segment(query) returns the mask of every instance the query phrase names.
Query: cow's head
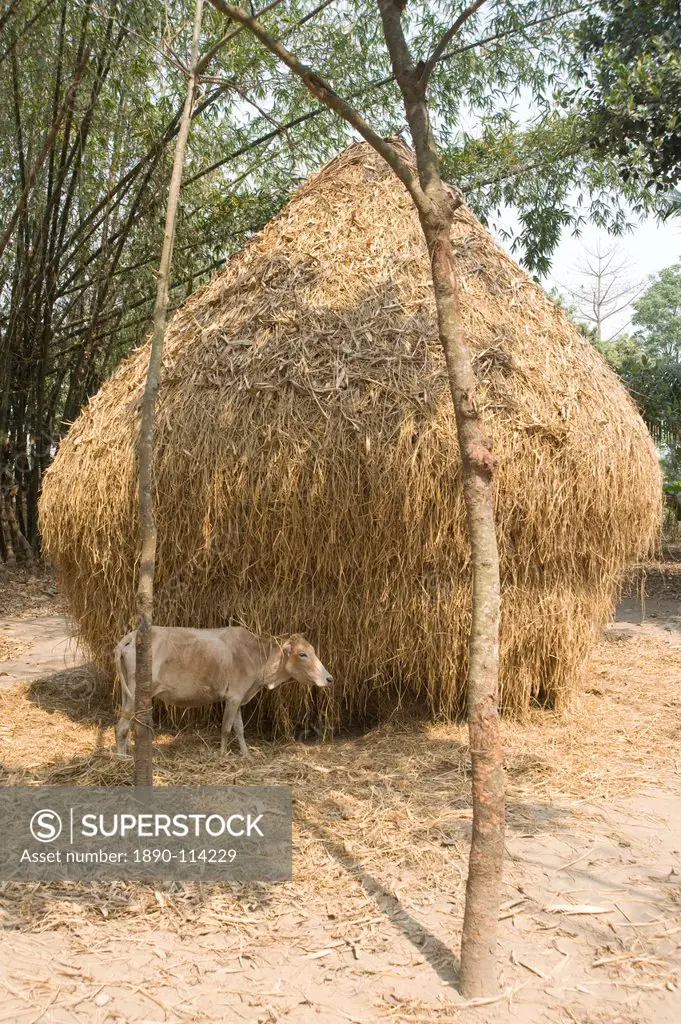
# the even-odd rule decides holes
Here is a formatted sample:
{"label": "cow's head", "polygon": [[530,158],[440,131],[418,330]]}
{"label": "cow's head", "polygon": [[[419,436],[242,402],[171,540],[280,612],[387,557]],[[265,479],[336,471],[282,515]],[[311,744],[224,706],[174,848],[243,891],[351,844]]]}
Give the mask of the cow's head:
{"label": "cow's head", "polygon": [[312,645],[302,635],[294,634],[282,645],[282,668],[290,678],[302,683],[323,687],[327,687],[333,684],[333,678],[318,658]]}

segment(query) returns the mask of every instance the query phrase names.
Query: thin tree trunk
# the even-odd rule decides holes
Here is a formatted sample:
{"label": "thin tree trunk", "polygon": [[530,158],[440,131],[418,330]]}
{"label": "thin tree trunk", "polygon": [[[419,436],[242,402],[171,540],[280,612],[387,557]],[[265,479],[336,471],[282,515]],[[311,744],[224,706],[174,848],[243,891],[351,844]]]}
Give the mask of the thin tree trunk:
{"label": "thin tree trunk", "polygon": [[31,545],[21,531],[16,515],[14,506],[16,494],[10,492],[6,497],[6,515],[10,532],[12,537],[13,549],[15,556],[20,552],[24,561],[31,564],[33,560],[33,551]]}
{"label": "thin tree trunk", "polygon": [[444,353],[459,439],[472,575],[472,612],[467,683],[467,709],[472,770],[473,823],[461,948],[460,991],[467,998],[495,995],[497,990],[496,948],[504,846],[505,808],[504,777],[498,706],[500,594],[499,563],[494,516],[494,459],[491,440],[479,416],[475,396],[477,383],[469,350],[464,343],[459,308],[459,286],[451,237],[453,205],[440,182],[431,184],[427,191],[435,199],[440,211],[439,223],[420,217],[430,255],[440,339]]}
{"label": "thin tree trunk", "polygon": [[20,528],[25,537],[28,533],[28,509],[26,491],[25,487],[21,486],[19,497]]}
{"label": "thin tree trunk", "polygon": [[[38,531],[38,505],[41,485],[40,456],[41,438],[39,432],[34,432],[31,447],[31,461],[28,480],[27,497],[27,535],[30,543],[35,543]],[[31,412],[31,418],[35,415]]]}
{"label": "thin tree trunk", "polygon": [[196,71],[202,16],[203,0],[196,0],[188,86],[175,151],[167,205],[164,239],[158,278],[149,364],[142,408],[139,444],[139,504],[140,558],[137,604],[138,621],[136,647],[135,741],[134,755],[135,759],[134,781],[137,786],[153,785],[152,683],[151,630],[152,626],[156,543],[156,530],[153,509],[153,471],[154,415],[160,375],[169,296],[169,286],[176,221],[184,161],[196,86]]}
{"label": "thin tree trunk", "polygon": [[7,508],[8,503],[8,499],[3,492],[0,496],[0,519],[6,558],[6,564],[11,567],[16,565],[16,558],[13,545],[9,519]]}
{"label": "thin tree trunk", "polygon": [[441,340],[445,354],[463,466],[463,481],[472,569],[472,613],[467,684],[467,707],[472,774],[473,823],[461,948],[460,991],[467,998],[494,995],[497,990],[496,950],[504,848],[505,792],[498,706],[500,596],[499,563],[494,516],[494,493],[493,476],[495,465],[491,440],[479,418],[475,402],[476,381],[469,352],[463,342],[458,305],[458,285],[448,225],[446,235],[429,241]]}
{"label": "thin tree trunk", "polygon": [[459,440],[472,572],[472,620],[469,640],[468,713],[472,769],[473,828],[461,954],[460,990],[467,997],[494,995],[497,991],[496,942],[504,843],[504,781],[498,710],[498,680],[500,601],[499,567],[494,516],[494,460],[490,439],[479,416],[475,398],[476,380],[470,355],[462,336],[458,306],[459,289],[450,232],[458,200],[444,187],[440,175],[437,149],[430,124],[427,95],[429,75],[457,32],[486,0],[473,0],[440,39],[427,62],[414,63],[402,24],[403,0],[377,0],[394,75],[399,86],[416,153],[417,175],[396,146],[380,137],[355,108],[333,90],[332,86],[275,38],[249,12],[223,0],[209,2],[229,18],[250,29],[257,38],[302,80],[310,92],[354,127],[386,161],[407,188],[416,207],[430,254],[440,339],[444,351]]}

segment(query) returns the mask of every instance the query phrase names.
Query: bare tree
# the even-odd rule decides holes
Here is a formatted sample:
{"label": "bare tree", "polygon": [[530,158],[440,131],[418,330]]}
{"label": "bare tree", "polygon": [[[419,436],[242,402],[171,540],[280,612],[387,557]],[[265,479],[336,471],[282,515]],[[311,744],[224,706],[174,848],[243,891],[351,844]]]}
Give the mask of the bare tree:
{"label": "bare tree", "polygon": [[149,363],[142,405],[139,444],[139,512],[140,558],[137,598],[137,616],[134,775],[136,786],[153,786],[152,680],[152,647],[151,643],[156,547],[156,529],[153,511],[153,460],[155,404],[158,390],[169,299],[169,289],[176,221],[184,163],[197,82],[197,66],[203,7],[203,0],[196,0],[188,83],[175,150],[167,204],[163,246],[157,282]]}
{"label": "bare tree", "polygon": [[564,291],[573,302],[580,317],[593,329],[596,342],[613,341],[628,325],[628,320],[615,331],[604,338],[605,324],[626,310],[636,296],[641,292],[643,285],[631,277],[634,266],[633,261],[623,255],[618,244],[605,245],[599,240],[593,248],[584,246],[584,255],[573,269],[580,282],[574,287],[562,287]]}
{"label": "bare tree", "polygon": [[498,555],[493,507],[495,460],[490,436],[476,406],[476,379],[470,354],[463,336],[459,311],[459,283],[451,236],[454,213],[462,201],[459,192],[444,184],[440,176],[438,153],[429,115],[428,86],[434,68],[462,26],[486,1],[473,0],[435,45],[428,60],[415,62],[402,23],[403,0],[377,0],[385,40],[414,145],[415,167],[409,152],[379,136],[352,105],[336,93],[318,72],[300,61],[250,13],[223,0],[209,2],[230,19],[246,27],[299,78],[316,98],[347,121],[386,161],[408,191],[417,211],[430,257],[440,340],[445,358],[462,459],[464,495],[471,554],[473,584],[471,633],[469,638],[468,715],[473,778],[473,828],[461,953],[460,991],[467,997],[488,996],[497,991],[496,948],[504,837],[504,783],[498,709],[500,591]]}

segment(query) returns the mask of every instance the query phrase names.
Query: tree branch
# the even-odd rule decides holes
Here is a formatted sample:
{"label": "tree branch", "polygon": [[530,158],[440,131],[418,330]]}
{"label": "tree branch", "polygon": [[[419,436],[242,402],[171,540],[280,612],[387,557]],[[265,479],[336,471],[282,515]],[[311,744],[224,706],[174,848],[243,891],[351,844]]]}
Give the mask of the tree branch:
{"label": "tree branch", "polygon": [[427,87],[430,77],[436,65],[443,57],[451,41],[464,25],[488,0],[474,0],[468,7],[462,12],[449,29],[444,33],[429,59],[425,63],[420,71],[419,80],[423,88]]}
{"label": "tree branch", "polygon": [[389,54],[393,73],[392,79],[397,82],[401,89],[408,88],[409,84],[404,77],[414,72],[415,68],[414,62],[402,28],[401,15],[404,5],[396,0],[377,0],[383,28],[384,36]]}
{"label": "tree branch", "polygon": [[[414,65],[402,23],[402,0],[377,0],[383,27],[384,36],[395,78],[401,91],[406,115],[415,151],[420,186],[432,209],[434,196],[441,200],[443,195],[439,167],[439,161],[426,99],[426,88],[420,79],[420,67]],[[416,205],[422,215],[428,212],[425,207]]]}
{"label": "tree branch", "polygon": [[334,89],[313,69],[304,64],[277,39],[270,35],[256,18],[249,15],[246,11],[223,0],[208,0],[214,7],[227,17],[249,29],[267,49],[299,77],[308,90],[327,107],[339,115],[357,131],[386,161],[411,194],[419,209],[430,205],[420,186],[417,175],[391,144],[376,133],[356,109],[336,93]]}
{"label": "tree branch", "polygon": [[[204,55],[199,61],[197,67],[197,74],[201,74],[210,62],[223,47],[244,31],[244,25],[222,36]],[[314,18],[331,4],[335,0],[323,0],[319,5],[291,26],[281,39],[285,38],[295,30]],[[259,18],[280,4],[283,0],[273,0],[252,16]]]}
{"label": "tree branch", "polygon": [[[328,107],[318,106],[284,123],[280,129],[271,131],[257,138],[235,151],[228,154],[183,181],[183,188],[247,153],[268,142],[287,131],[321,115]],[[449,61],[460,54],[527,30],[537,25],[549,22],[584,9],[584,5],[579,5],[550,16],[535,19],[516,29],[500,32],[484,37],[458,48],[449,51],[440,57],[440,62]],[[396,79],[392,74],[383,78],[370,81],[363,87],[351,93],[349,99],[354,100],[364,97],[367,92],[386,87]],[[484,182],[480,184],[492,184],[496,182]],[[196,113],[198,114],[202,108],[198,107]]]}
{"label": "tree branch", "polygon": [[[245,26],[241,27],[226,33],[200,58],[196,66],[196,73],[199,77],[211,61],[217,54],[220,50],[243,31]],[[283,0],[272,0],[268,4],[259,11],[256,16],[260,17],[264,14],[280,4]],[[332,1],[327,0],[327,3]]]}

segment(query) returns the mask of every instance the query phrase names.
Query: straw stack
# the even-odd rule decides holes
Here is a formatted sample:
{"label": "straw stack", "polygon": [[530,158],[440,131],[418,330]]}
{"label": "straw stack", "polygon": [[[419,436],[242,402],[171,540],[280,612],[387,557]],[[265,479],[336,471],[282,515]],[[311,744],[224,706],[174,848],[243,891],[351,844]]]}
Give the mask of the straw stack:
{"label": "straw stack", "polygon": [[[398,706],[448,718],[462,709],[470,608],[470,568],[454,420],[438,342],[429,263],[416,214],[402,186],[367,144],[352,146],[308,181],[287,206],[211,283],[194,294],[175,315],[168,329],[158,412],[155,479],[158,534],[156,621],[204,627],[239,623],[267,635],[304,631],[338,681],[332,692],[308,693],[293,684],[263,696],[258,719],[284,732],[300,721],[362,724],[389,716]],[[623,569],[646,555],[658,529],[661,487],[657,458],[643,422],[618,379],[559,309],[501,249],[466,207],[461,207],[452,230],[461,283],[461,317],[480,383],[479,404],[493,435],[498,458],[497,515],[503,577],[502,694],[505,709],[518,713],[535,701],[560,706],[576,692],[586,656],[609,614]],[[55,563],[83,640],[102,667],[110,667],[112,646],[133,624],[137,549],[136,456],[141,397],[148,355],[144,347],[121,365],[72,426],[45,481],[40,515],[45,546]]]}

